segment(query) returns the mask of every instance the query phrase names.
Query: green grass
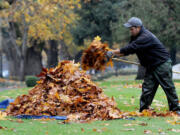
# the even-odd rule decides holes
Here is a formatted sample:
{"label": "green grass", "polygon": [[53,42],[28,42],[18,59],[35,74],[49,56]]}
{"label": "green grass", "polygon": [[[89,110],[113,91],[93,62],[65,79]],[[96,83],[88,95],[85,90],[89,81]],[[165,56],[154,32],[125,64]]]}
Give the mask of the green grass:
{"label": "green grass", "polygon": [[[180,125],[173,125],[166,122],[169,120],[173,121],[176,118],[166,117],[168,118],[160,117],[153,118],[151,117],[136,117],[135,120],[121,120],[101,121],[97,121],[89,123],[82,123],[80,124],[76,123],[66,124],[62,124],[62,121],[52,120],[49,121],[45,120],[29,120],[17,121],[17,119],[11,118],[8,120],[0,120],[0,135],[88,135],[140,135],[147,131],[150,131],[150,134],[156,135],[162,134],[166,134],[170,135],[179,134],[174,131],[179,131]],[[137,111],[139,108],[139,97],[141,93],[141,88],[137,88],[143,81],[134,81],[134,76],[121,76],[117,77],[112,77],[103,81],[96,82],[104,91],[109,97],[114,96],[120,110],[125,111]],[[165,94],[160,87],[157,92],[152,106],[155,110],[160,111],[168,110],[168,106]],[[25,89],[11,90],[0,92],[0,101],[9,98],[14,98],[18,96],[28,92],[29,88],[23,88]],[[176,81],[177,85],[176,86],[178,94],[180,96],[180,82]],[[6,127],[5,129],[1,129],[1,127]]]}

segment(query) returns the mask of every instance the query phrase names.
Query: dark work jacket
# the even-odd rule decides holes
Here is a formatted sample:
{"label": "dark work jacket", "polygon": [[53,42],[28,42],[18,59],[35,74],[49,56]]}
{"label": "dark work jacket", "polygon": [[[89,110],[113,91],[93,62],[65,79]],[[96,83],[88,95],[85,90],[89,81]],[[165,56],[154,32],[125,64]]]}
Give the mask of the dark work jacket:
{"label": "dark work jacket", "polygon": [[131,37],[131,40],[128,45],[127,45],[123,48],[120,49],[120,53],[124,54],[125,56],[127,55],[136,53],[137,56],[139,60],[141,65],[143,66],[148,70],[152,70],[156,68],[159,65],[163,63],[169,59],[170,58],[169,54],[162,43],[159,40],[156,36],[142,26],[139,34],[135,37]]}

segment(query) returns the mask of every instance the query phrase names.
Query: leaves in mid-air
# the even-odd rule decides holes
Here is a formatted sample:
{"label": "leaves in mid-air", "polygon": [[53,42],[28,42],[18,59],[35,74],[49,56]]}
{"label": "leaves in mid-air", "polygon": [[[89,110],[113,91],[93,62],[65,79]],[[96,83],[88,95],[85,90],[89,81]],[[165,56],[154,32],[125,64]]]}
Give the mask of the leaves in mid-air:
{"label": "leaves in mid-air", "polygon": [[108,59],[106,57],[106,53],[111,50],[108,46],[108,44],[105,44],[101,42],[101,38],[100,37],[96,37],[90,45],[83,53],[82,60],[81,58],[82,69],[87,70],[92,69],[101,70],[105,70],[106,66],[110,66],[109,65],[113,66],[113,63],[111,58],[108,62]]}

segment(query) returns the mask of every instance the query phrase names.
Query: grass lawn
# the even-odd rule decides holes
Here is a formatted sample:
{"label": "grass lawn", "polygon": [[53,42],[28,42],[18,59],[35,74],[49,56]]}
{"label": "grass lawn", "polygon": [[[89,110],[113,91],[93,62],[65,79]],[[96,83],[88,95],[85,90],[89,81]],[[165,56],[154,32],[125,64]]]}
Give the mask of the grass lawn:
{"label": "grass lawn", "polygon": [[[97,121],[89,123],[82,123],[80,124],[76,123],[66,124],[62,124],[62,121],[52,120],[20,120],[12,118],[8,118],[8,120],[0,120],[0,135],[88,135],[133,135],[150,134],[157,135],[162,134],[169,135],[180,134],[180,117],[158,117],[154,118],[150,117],[135,117],[135,120],[121,120],[101,121]],[[97,83],[104,91],[109,97],[113,96],[118,104],[118,108],[123,111],[138,111],[139,107],[139,97],[141,93],[141,88],[140,88],[142,81],[134,81],[134,76],[121,76],[117,77],[112,77],[103,81],[97,82]],[[164,112],[162,111],[168,110],[168,106],[165,94],[161,88],[159,88],[156,94],[155,98],[153,102],[152,107],[157,111]],[[14,98],[20,95],[28,92],[29,88],[23,88],[25,89],[9,90],[0,92],[0,101],[9,98]],[[180,81],[175,81],[176,88],[179,96],[180,94]]]}

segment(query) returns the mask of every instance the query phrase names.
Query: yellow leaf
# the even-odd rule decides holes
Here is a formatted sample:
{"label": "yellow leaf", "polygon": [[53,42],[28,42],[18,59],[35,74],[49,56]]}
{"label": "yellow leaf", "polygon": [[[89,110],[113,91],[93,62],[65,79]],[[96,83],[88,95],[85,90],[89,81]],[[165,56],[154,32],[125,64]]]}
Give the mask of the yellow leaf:
{"label": "yellow leaf", "polygon": [[8,115],[4,112],[1,112],[0,110],[0,120],[7,120],[4,118]]}
{"label": "yellow leaf", "polygon": [[100,36],[96,36],[95,39],[97,41],[101,41],[101,37]]}
{"label": "yellow leaf", "polygon": [[58,92],[56,92],[55,97],[60,100],[60,98]]}
{"label": "yellow leaf", "polygon": [[72,102],[68,95],[60,94],[59,96],[61,101],[65,103],[72,103]]}

